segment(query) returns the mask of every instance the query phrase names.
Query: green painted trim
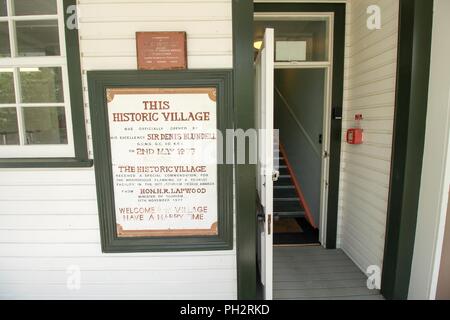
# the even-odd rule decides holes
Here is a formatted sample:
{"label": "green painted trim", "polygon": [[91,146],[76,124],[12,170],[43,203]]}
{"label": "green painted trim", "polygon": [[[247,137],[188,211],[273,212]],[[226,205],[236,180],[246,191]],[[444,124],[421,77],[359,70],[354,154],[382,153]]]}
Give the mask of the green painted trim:
{"label": "green painted trim", "polygon": [[227,129],[232,128],[232,115],[233,111],[232,96],[232,70],[149,71],[131,71],[87,71],[94,154],[94,158],[96,163],[95,170],[102,250],[104,252],[138,252],[171,251],[224,250],[233,249],[233,170],[232,165],[224,164],[218,165],[218,232],[219,236],[163,237],[121,238],[116,237],[116,226],[112,169],[106,94],[106,88],[165,87],[169,88],[186,87],[217,87],[217,128],[223,132]]}
{"label": "green painted trim", "polygon": [[[255,6],[255,12],[334,12],[333,67],[332,104],[332,108],[342,108],[343,104],[344,63],[345,47],[345,26],[346,4],[306,3],[257,3]],[[340,171],[341,146],[342,142],[342,120],[336,120],[331,118],[330,147],[329,187],[328,202],[327,223],[326,238],[326,248],[331,249],[336,248],[338,209],[339,193]]]}
{"label": "green painted trim", "polygon": [[390,185],[390,192],[388,204],[386,239],[384,254],[381,292],[387,299],[406,299],[408,294],[415,237],[422,168],[427,109],[430,64],[433,12],[433,1],[427,0],[400,0],[399,37],[395,118]]}
{"label": "green painted trim", "polygon": [[[65,24],[66,51],[68,72],[70,91],[70,96],[72,116],[73,131],[75,151],[75,158],[81,162],[86,161],[88,158],[87,141],[86,136],[85,121],[83,97],[82,78],[80,56],[79,40],[78,29],[69,30],[66,22]],[[67,22],[70,16],[74,13],[67,10],[71,6],[76,6],[76,0],[63,0],[64,14],[64,20]]]}
{"label": "green painted trim", "polygon": [[[87,167],[92,166],[93,161],[88,158],[85,123],[82,85],[78,30],[76,29],[70,30],[65,26],[66,51],[70,93],[71,111],[74,142],[75,158],[6,158],[0,159],[0,168],[42,168],[65,167]],[[73,12],[67,11],[69,6],[76,6],[76,0],[63,0],[64,16],[65,22]]]}
{"label": "green painted trim", "polygon": [[[256,165],[242,164],[236,164],[235,169],[236,205],[236,221],[237,243],[236,247],[237,255],[237,283],[238,299],[257,299],[257,267],[256,252],[257,240],[256,191]],[[247,130],[255,127],[254,91],[253,84],[254,80],[253,59],[253,1],[232,0],[233,42],[234,95],[235,114],[235,128]]]}

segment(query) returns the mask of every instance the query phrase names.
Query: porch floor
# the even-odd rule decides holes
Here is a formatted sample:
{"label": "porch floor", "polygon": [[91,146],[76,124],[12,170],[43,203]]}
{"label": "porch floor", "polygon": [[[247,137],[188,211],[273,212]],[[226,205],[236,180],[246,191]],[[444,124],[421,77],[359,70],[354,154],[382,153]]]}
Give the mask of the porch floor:
{"label": "porch floor", "polygon": [[295,247],[283,246],[274,246],[273,257],[274,268],[273,291],[273,298],[277,300],[332,300],[336,299],[365,300],[379,300],[383,298],[378,290],[369,290],[366,285],[367,278],[342,250],[328,250],[318,246]]}

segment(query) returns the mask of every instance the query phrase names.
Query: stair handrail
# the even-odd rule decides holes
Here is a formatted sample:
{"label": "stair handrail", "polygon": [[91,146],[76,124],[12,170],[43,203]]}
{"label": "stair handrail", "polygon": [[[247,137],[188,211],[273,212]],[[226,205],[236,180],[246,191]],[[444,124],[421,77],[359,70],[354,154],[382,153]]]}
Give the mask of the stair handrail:
{"label": "stair handrail", "polygon": [[275,90],[282,100],[285,106],[293,118],[296,123],[298,127],[305,137],[312,148],[313,150],[320,159],[321,157],[321,151],[317,148],[312,139],[303,126],[301,122],[297,117],[293,111],[291,107],[285,98],[280,91],[277,86],[275,86]]}

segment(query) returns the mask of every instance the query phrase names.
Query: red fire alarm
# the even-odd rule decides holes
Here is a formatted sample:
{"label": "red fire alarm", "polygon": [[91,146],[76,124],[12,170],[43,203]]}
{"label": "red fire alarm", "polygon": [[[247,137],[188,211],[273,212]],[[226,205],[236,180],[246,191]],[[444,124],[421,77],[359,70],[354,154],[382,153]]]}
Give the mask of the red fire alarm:
{"label": "red fire alarm", "polygon": [[364,143],[363,142],[363,130],[359,128],[351,128],[347,130],[347,143],[355,145]]}
{"label": "red fire alarm", "polygon": [[356,114],[358,115],[355,115],[355,120],[356,126],[355,128],[351,128],[347,130],[346,140],[348,144],[357,145],[358,145],[363,143],[363,129],[360,128],[360,122],[363,118],[364,117],[360,114]]}

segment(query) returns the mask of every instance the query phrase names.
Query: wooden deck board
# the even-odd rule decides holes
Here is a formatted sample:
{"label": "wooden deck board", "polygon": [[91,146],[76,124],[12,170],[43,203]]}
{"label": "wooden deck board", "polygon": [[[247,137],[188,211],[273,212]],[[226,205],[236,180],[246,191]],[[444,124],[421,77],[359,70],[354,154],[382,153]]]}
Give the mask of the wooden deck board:
{"label": "wooden deck board", "polygon": [[327,280],[331,281],[336,280],[352,280],[357,279],[366,281],[366,277],[362,273],[348,272],[337,272],[333,273],[324,273],[310,274],[296,275],[295,278],[290,277],[284,280],[280,277],[275,278],[275,282],[273,283],[292,282],[294,283],[297,282],[307,281],[318,280],[316,281]]}
{"label": "wooden deck board", "polygon": [[366,283],[367,278],[355,264],[340,250],[327,250],[321,247],[316,246],[314,247],[274,247],[274,299],[312,299],[373,300],[384,299],[378,290],[371,290],[367,288]]}

